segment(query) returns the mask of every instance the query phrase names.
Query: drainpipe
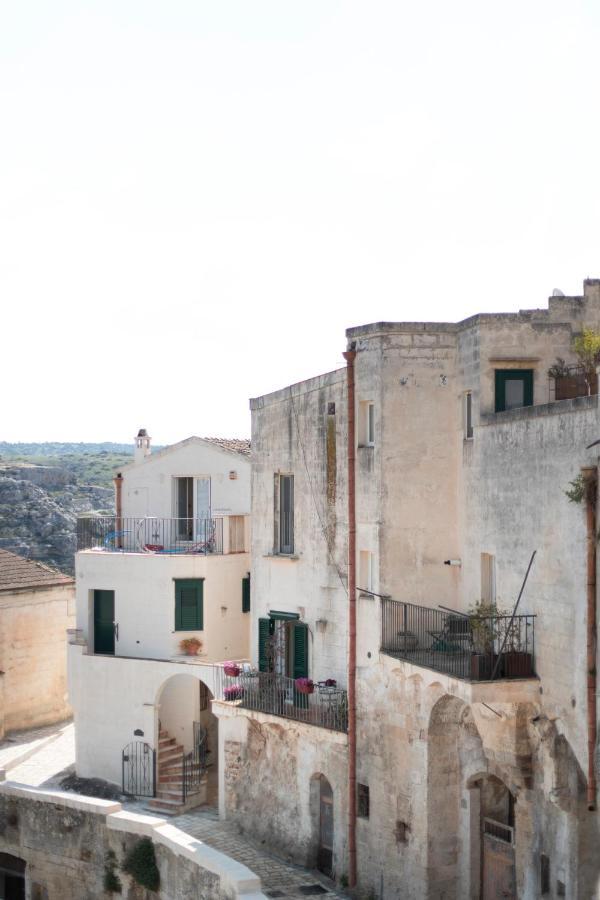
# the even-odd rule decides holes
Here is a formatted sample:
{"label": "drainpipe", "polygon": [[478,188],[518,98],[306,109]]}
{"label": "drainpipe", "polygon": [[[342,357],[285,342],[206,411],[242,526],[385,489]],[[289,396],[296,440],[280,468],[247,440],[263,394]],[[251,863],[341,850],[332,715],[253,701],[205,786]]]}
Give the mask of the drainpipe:
{"label": "drainpipe", "polygon": [[587,536],[587,703],[588,729],[588,764],[587,797],[588,810],[592,811],[596,810],[596,789],[595,756],[597,736],[597,718],[596,695],[597,678],[596,671],[597,643],[596,598],[596,525],[597,467],[582,467],[582,473],[586,487],[585,495]]}
{"label": "drainpipe", "polygon": [[348,473],[348,597],[349,603],[348,670],[348,831],[348,844],[349,864],[348,883],[351,888],[356,887],[357,869],[356,846],[356,524],[355,491],[355,378],[354,362],[357,351],[351,350],[343,353],[347,366],[348,449],[347,453]]}
{"label": "drainpipe", "polygon": [[122,474],[119,472],[113,480],[115,488],[115,506],[116,516],[115,529],[117,533],[116,547],[122,548],[122,538],[121,534],[122,530],[122,489],[123,481]]}

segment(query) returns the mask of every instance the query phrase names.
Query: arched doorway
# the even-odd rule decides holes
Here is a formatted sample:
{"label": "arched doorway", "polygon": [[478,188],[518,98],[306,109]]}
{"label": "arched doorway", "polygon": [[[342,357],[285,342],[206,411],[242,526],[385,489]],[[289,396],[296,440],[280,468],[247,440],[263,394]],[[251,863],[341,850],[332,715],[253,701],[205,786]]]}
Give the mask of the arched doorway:
{"label": "arched doorway", "polygon": [[24,860],[6,853],[1,852],[0,855],[0,897],[6,900],[25,900],[25,872],[26,864]]}
{"label": "arched doorway", "polygon": [[205,804],[218,807],[218,720],[211,710],[212,695],[206,684],[195,676],[181,673],[170,677],[161,686],[157,694],[156,705],[156,798],[151,805],[158,809],[164,809]]}
{"label": "arched doorway", "polygon": [[496,777],[488,775],[477,780],[476,785],[479,790],[481,857],[481,900],[516,900],[515,855],[515,826],[514,811],[515,799],[504,783]]}
{"label": "arched doorway", "polygon": [[334,825],[333,792],[331,785],[327,778],[321,774],[316,774],[311,777],[310,788],[310,801],[311,817],[313,825],[313,851],[308,862],[310,866],[316,865],[317,869],[332,878],[334,874]]}

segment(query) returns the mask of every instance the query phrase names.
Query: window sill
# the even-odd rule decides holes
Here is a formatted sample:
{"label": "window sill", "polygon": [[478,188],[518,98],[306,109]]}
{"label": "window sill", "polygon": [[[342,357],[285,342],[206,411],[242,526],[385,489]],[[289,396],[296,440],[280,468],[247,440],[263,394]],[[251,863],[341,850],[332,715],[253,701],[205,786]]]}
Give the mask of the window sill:
{"label": "window sill", "polygon": [[263,558],[270,559],[284,560],[293,561],[297,561],[301,558],[296,554],[270,553],[263,555]]}
{"label": "window sill", "polygon": [[374,443],[360,443],[357,445],[358,449],[372,450],[376,447]]}

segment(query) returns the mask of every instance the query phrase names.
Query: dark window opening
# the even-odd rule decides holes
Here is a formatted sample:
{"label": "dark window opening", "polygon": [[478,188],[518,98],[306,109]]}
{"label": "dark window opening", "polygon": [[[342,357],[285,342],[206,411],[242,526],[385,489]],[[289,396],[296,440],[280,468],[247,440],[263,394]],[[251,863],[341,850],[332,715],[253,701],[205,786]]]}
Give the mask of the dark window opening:
{"label": "dark window opening", "polygon": [[294,550],[294,475],[281,475],[280,480],[279,503],[280,507],[279,512],[279,552],[283,554],[292,554]]}
{"label": "dark window opening", "polygon": [[370,806],[369,786],[359,783],[357,786],[357,816],[363,818],[369,818]]}
{"label": "dark window opening", "polygon": [[250,576],[248,575],[242,579],[242,612],[245,613],[250,612],[251,607],[250,582]]}
{"label": "dark window opening", "polygon": [[533,405],[533,370],[503,370],[497,369],[495,373],[495,411],[499,412]]}
{"label": "dark window opening", "polygon": [[328,405],[328,415],[335,415],[336,409],[336,407],[335,402],[329,402]]}
{"label": "dark window opening", "polygon": [[465,438],[469,439],[473,438],[472,406],[472,392],[467,392],[465,396]]}
{"label": "dark window opening", "polygon": [[541,894],[542,896],[550,894],[550,862],[549,857],[544,854],[541,854],[540,859],[540,882]]}

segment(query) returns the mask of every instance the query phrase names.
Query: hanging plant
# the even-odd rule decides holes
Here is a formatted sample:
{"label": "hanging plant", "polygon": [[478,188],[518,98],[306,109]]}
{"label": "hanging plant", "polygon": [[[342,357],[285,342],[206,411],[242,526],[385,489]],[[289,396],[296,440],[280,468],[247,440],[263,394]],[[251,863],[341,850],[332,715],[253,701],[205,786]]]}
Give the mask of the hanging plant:
{"label": "hanging plant", "polygon": [[154,845],[150,838],[144,837],[135,844],[127,855],[123,864],[123,871],[132,876],[139,885],[151,891],[157,892],[160,886],[160,874],[157,866]]}
{"label": "hanging plant", "polygon": [[569,490],[565,490],[564,492],[570,502],[581,503],[585,497],[586,489],[586,484],[583,475],[580,473],[576,478],[569,483],[571,487]]}

